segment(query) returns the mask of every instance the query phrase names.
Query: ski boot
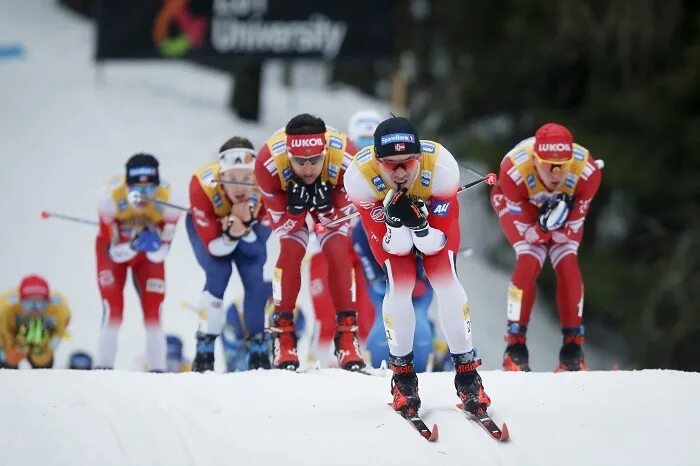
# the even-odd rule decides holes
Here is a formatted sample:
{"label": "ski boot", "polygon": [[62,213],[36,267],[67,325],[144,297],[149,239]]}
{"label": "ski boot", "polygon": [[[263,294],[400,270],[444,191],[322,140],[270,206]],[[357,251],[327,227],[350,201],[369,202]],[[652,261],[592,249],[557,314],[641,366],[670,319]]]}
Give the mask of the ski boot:
{"label": "ski boot", "polygon": [[337,359],[340,368],[351,371],[361,371],[365,366],[365,362],[360,354],[359,341],[357,332],[358,328],[357,323],[357,313],[354,311],[339,311],[336,315],[336,333],[334,339],[335,349],[334,353]]}
{"label": "ski boot", "polygon": [[215,359],[214,354],[216,335],[197,332],[196,336],[197,340],[195,357],[192,363],[192,371],[201,373],[214,370],[214,361]]}
{"label": "ski boot", "polygon": [[421,401],[418,394],[418,379],[413,366],[413,352],[403,357],[396,357],[390,354],[390,367],[393,372],[391,383],[391,393],[393,396],[392,408],[397,411],[412,414],[416,414],[421,406]]}
{"label": "ski boot", "polygon": [[529,353],[526,344],[526,335],[527,327],[511,322],[508,326],[508,332],[505,338],[507,345],[503,359],[503,368],[507,371],[517,371],[530,372],[529,359]]}
{"label": "ski boot", "polygon": [[481,360],[476,358],[476,351],[472,350],[471,352],[451,355],[456,370],[455,379],[455,386],[458,396],[462,402],[465,410],[477,415],[484,413],[490,404],[490,399],[484,390],[482,381],[476,369],[481,364]]}
{"label": "ski boot", "polygon": [[563,337],[563,344],[560,350],[559,357],[560,364],[555,368],[555,372],[574,371],[589,371],[584,361],[584,355],[581,347],[584,341],[584,326],[579,327],[565,328],[562,329]]}
{"label": "ski boot", "polygon": [[260,369],[270,369],[271,367],[269,352],[270,346],[264,334],[261,333],[250,336],[248,339],[249,359],[249,370]]}
{"label": "ski boot", "polygon": [[295,371],[299,366],[299,361],[296,348],[297,342],[295,331],[294,319],[293,312],[274,312],[272,316],[269,332],[271,333],[272,343],[273,360],[272,364],[275,368]]}

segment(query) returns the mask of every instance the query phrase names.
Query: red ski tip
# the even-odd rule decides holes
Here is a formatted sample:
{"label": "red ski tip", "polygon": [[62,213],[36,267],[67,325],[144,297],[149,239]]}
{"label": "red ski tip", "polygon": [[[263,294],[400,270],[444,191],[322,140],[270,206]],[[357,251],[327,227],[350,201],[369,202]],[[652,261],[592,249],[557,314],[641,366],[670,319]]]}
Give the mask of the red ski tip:
{"label": "red ski tip", "polygon": [[42,219],[48,219],[50,217],[50,213],[49,212],[44,210],[43,212],[42,210],[40,214]]}
{"label": "red ski tip", "polygon": [[317,223],[314,227],[315,232],[318,234],[323,234],[327,232],[327,228],[322,224],[321,223]]}
{"label": "red ski tip", "polygon": [[503,423],[501,430],[502,433],[500,438],[499,441],[507,441],[510,437],[508,428],[506,424],[507,423]]}
{"label": "red ski tip", "polygon": [[489,185],[493,185],[495,184],[497,180],[497,176],[495,173],[491,172],[485,176],[485,183]]}
{"label": "red ski tip", "polygon": [[437,424],[434,424],[430,435],[427,439],[428,441],[433,442],[437,441],[439,437],[439,433]]}

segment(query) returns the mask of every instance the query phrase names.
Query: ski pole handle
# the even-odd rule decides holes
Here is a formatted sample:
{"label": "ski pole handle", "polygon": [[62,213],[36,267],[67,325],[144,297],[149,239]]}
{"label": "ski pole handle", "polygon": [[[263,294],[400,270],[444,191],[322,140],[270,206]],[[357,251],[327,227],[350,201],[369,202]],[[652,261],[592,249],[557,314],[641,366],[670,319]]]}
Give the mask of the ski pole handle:
{"label": "ski pole handle", "polygon": [[40,214],[42,219],[55,218],[68,221],[94,226],[98,226],[98,222],[93,220],[57,213],[44,210]]}
{"label": "ski pole handle", "polygon": [[[326,232],[328,228],[351,219],[359,215],[358,210],[352,213],[336,219],[330,222],[324,224],[322,223],[317,223],[314,227],[315,232],[318,234],[322,234]],[[497,174],[490,172],[481,178],[472,182],[466,184],[459,187],[456,194],[459,194],[481,183],[485,183],[489,185],[495,184],[497,180]]]}

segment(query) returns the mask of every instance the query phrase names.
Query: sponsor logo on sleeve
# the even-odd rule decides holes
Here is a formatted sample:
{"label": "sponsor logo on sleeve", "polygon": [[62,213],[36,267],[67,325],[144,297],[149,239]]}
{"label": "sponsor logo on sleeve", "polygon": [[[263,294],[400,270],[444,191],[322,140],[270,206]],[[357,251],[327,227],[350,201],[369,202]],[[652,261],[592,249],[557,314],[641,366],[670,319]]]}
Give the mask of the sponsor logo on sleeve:
{"label": "sponsor logo on sleeve", "polygon": [[338,170],[339,168],[337,164],[329,164],[328,167],[328,174],[330,178],[336,178],[338,174]]}
{"label": "sponsor logo on sleeve", "polygon": [[365,149],[357,155],[357,163],[361,165],[366,163],[371,160],[371,152],[369,149]]}
{"label": "sponsor logo on sleeve", "polygon": [[527,184],[530,188],[534,188],[536,185],[536,183],[534,175],[529,175],[526,179]]}
{"label": "sponsor logo on sleeve", "polygon": [[223,202],[220,194],[218,193],[214,195],[212,199],[213,205],[217,208],[221,207],[223,204]]}
{"label": "sponsor logo on sleeve", "polygon": [[286,167],[283,171],[282,173],[285,181],[289,181],[292,177],[292,170],[290,167]]}
{"label": "sponsor logo on sleeve", "polygon": [[127,210],[128,206],[128,202],[124,199],[120,199],[118,203],[118,210],[121,212]]}
{"label": "sponsor logo on sleeve", "polygon": [[436,201],[431,207],[431,211],[433,215],[438,216],[445,216],[449,213],[450,201]]}
{"label": "sponsor logo on sleeve", "polygon": [[279,141],[271,146],[272,154],[277,155],[281,153],[286,152],[286,141]]}
{"label": "sponsor logo on sleeve", "polygon": [[421,174],[421,184],[426,187],[430,186],[431,178],[431,172],[427,170],[423,170]]}
{"label": "sponsor logo on sleeve", "polygon": [[430,153],[434,153],[436,149],[435,144],[434,144],[427,142],[421,142],[421,151],[423,152]]}
{"label": "sponsor logo on sleeve", "polygon": [[383,191],[387,188],[383,180],[380,176],[376,176],[371,179],[371,180],[374,185],[377,189],[379,191]]}
{"label": "sponsor logo on sleeve", "polygon": [[329,137],[329,143],[330,147],[337,149],[342,149],[343,147],[343,143],[342,139],[334,136]]}

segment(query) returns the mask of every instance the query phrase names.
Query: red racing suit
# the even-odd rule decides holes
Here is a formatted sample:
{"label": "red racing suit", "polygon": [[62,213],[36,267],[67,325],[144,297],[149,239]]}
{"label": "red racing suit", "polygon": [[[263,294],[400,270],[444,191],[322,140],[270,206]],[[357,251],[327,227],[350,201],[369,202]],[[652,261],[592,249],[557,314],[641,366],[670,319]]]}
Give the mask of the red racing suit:
{"label": "red racing suit", "polygon": [[[587,149],[574,143],[573,160],[563,166],[566,176],[560,187],[553,191],[548,190],[537,175],[533,160],[534,138],[528,138],[517,145],[503,158],[500,168],[499,182],[492,188],[491,197],[492,207],[497,214],[504,234],[516,252],[516,262],[507,294],[507,316],[509,323],[517,323],[521,326],[527,326],[535,299],[536,279],[547,257],[549,257],[555,272],[557,281],[556,300],[562,328],[578,327],[582,324],[583,302],[583,283],[577,259],[577,251],[583,236],[583,225],[591,203],[601,183],[601,171]],[[567,220],[563,226],[550,234],[537,234],[536,226],[539,207],[551,197],[559,193],[573,196],[574,200]]]}
{"label": "red racing suit", "polygon": [[[316,222],[320,221],[318,214],[313,211],[294,216],[287,211],[286,186],[295,176],[287,154],[286,140],[287,136],[284,130],[279,130],[261,148],[255,161],[255,176],[262,195],[263,203],[269,215],[271,228],[280,233],[280,253],[273,276],[273,297],[276,312],[292,311],[295,307],[301,284],[300,267],[309,241],[309,232],[306,222],[307,213]],[[355,311],[355,301],[352,294],[353,284],[352,264],[350,254],[349,224],[345,222],[318,236],[322,252],[328,260],[328,284],[336,311]],[[320,179],[333,185],[332,196],[333,210],[328,214],[324,214],[324,222],[351,213],[354,209],[346,194],[343,184],[344,173],[352,159],[354,147],[345,134],[329,129],[325,134],[327,155],[324,159]]]}

